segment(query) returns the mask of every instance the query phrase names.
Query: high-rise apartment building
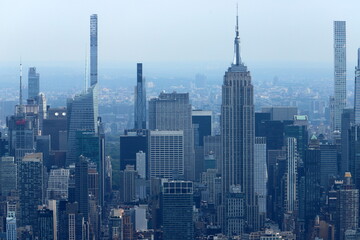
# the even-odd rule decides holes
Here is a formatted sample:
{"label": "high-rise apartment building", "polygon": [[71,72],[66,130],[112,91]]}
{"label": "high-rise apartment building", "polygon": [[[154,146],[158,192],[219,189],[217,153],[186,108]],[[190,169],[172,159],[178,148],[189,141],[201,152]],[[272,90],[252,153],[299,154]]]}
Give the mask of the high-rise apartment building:
{"label": "high-rise apartment building", "polygon": [[360,124],[360,47],[358,50],[358,62],[356,67],[355,68],[355,84],[354,101],[355,119],[355,124]]}
{"label": "high-rise apartment building", "polygon": [[[253,88],[250,73],[242,61],[240,55],[240,40],[238,28],[238,22],[236,25],[236,35],[234,45],[234,60],[232,64],[225,73],[222,89],[221,122],[221,136],[223,157],[222,172],[223,187],[222,189],[224,198],[230,193],[230,188],[240,188],[242,193],[244,193],[245,200],[244,209],[237,209],[243,206],[239,204],[231,211],[241,211],[246,213],[247,223],[247,229],[251,231],[258,229],[258,211],[254,191],[254,143],[255,139],[254,118]],[[225,226],[223,228],[226,235],[241,234],[243,232],[226,232],[229,229],[227,221],[224,221]],[[227,205],[225,204],[224,208],[225,219],[230,219],[226,215],[230,213]],[[223,203],[228,202],[223,198]]]}
{"label": "high-rise apartment building", "polygon": [[193,183],[189,181],[165,181],[162,185],[162,207],[163,229],[163,238],[169,240],[190,240],[194,239],[193,211]]}
{"label": "high-rise apartment building", "polygon": [[90,86],[93,86],[97,84],[98,80],[98,19],[97,14],[94,14],[90,16]]}
{"label": "high-rise apartment building", "polygon": [[341,131],[341,115],[343,110],[346,106],[346,21],[334,21],[334,108],[333,131]]}
{"label": "high-rise apartment building", "polygon": [[143,78],[143,70],[142,63],[137,63],[137,85],[135,88],[135,110],[134,114],[135,124],[135,129],[146,129],[146,93],[145,78]]}
{"label": "high-rise apartment building", "polygon": [[188,93],[167,93],[161,92],[158,98],[151,99],[149,102],[149,130],[170,131],[177,131],[182,130],[184,137],[183,141],[184,147],[184,175],[186,180],[193,180],[195,176],[195,162],[194,139],[192,121],[192,108],[190,102]]}
{"label": "high-rise apartment building", "polygon": [[40,77],[39,73],[36,72],[36,68],[35,67],[31,67],[29,68],[28,77],[28,99],[30,99],[36,102],[38,101],[38,96],[40,92],[40,83],[39,79]]}

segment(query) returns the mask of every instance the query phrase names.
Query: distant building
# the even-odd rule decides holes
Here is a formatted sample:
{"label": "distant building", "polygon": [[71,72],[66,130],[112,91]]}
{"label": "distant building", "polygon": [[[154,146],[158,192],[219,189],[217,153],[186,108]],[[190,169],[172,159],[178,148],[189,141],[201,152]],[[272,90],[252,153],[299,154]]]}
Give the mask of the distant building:
{"label": "distant building", "polygon": [[294,120],[294,116],[297,115],[298,115],[298,111],[297,107],[287,106],[274,106],[270,107],[263,107],[262,110],[263,113],[270,113],[270,116],[271,120],[278,121],[290,120]]}
{"label": "distant building", "polygon": [[121,171],[120,172],[120,184],[121,188],[120,193],[120,198],[123,203],[130,203],[135,202],[136,198],[135,185],[135,181],[137,176],[137,172],[132,165],[127,165],[125,170]]}
{"label": "distant building", "polygon": [[358,50],[358,58],[357,65],[355,68],[355,85],[354,98],[354,102],[355,120],[355,124],[360,124],[360,47]]}
{"label": "distant building", "polygon": [[54,230],[53,211],[45,207],[43,207],[38,210],[37,211],[37,225],[35,228],[36,234],[35,234],[39,239],[46,240],[53,240],[55,239]]}
{"label": "distant building", "polygon": [[334,21],[334,108],[333,131],[341,131],[341,115],[343,110],[346,106],[346,21]]}
{"label": "distant building", "polygon": [[30,67],[28,73],[28,99],[31,99],[35,101],[36,102],[38,102],[38,96],[40,92],[40,84],[39,77],[40,79],[40,74],[36,72],[36,68],[34,67]]}
{"label": "distant building", "polygon": [[146,117],[147,119],[146,112],[146,90],[145,79],[143,76],[142,63],[137,63],[137,85],[135,88],[135,102],[134,107],[135,105],[135,112],[134,116],[135,120],[135,124],[134,129],[146,129]]}

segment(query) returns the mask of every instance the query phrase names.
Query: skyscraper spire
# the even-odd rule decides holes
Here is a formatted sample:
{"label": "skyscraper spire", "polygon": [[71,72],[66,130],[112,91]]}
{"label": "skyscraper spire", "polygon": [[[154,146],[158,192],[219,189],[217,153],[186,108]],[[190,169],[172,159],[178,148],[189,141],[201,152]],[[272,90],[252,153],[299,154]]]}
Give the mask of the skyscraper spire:
{"label": "skyscraper spire", "polygon": [[234,42],[234,56],[233,65],[235,65],[237,66],[241,64],[240,49],[240,39],[239,35],[238,18],[238,5],[237,8],[236,23],[235,32],[236,34]]}

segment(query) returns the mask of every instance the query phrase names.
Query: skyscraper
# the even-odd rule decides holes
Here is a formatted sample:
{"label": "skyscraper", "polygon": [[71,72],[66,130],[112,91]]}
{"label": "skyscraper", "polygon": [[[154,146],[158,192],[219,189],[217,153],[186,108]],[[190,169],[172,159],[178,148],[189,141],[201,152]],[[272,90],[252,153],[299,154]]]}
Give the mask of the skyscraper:
{"label": "skyscraper", "polygon": [[88,221],[89,205],[88,201],[89,203],[88,176],[88,163],[89,165],[88,159],[82,156],[81,155],[78,161],[75,166],[75,198],[78,203],[80,213],[83,214],[85,221]]}
{"label": "skyscraper", "polygon": [[267,173],[266,142],[266,138],[264,137],[256,137],[255,140],[254,159],[254,163],[256,167],[254,171],[254,190],[258,197],[259,212],[262,216],[264,221],[265,220],[266,214],[266,209],[267,187],[267,179],[268,175]]}
{"label": "skyscraper", "polygon": [[[258,211],[254,194],[254,143],[255,139],[254,122],[253,86],[251,82],[251,78],[250,73],[242,61],[240,55],[240,40],[238,26],[238,21],[236,24],[236,35],[234,43],[234,60],[232,64],[225,73],[222,89],[221,122],[221,132],[223,157],[222,174],[223,184],[222,191],[225,199],[231,189],[239,189],[245,194],[245,209],[241,209],[241,204],[237,205],[233,211],[245,211],[248,225],[247,229],[251,231],[258,227]],[[241,234],[241,232],[227,232],[229,222],[226,222],[229,218],[225,215],[230,214],[225,204],[224,214],[225,213],[224,229],[226,235]],[[228,202],[223,198],[223,203]]]}
{"label": "skyscraper", "polygon": [[287,212],[292,213],[296,211],[297,209],[297,167],[298,161],[297,142],[296,138],[292,137],[288,137],[286,140],[287,146],[287,158],[286,179],[286,191],[285,208]]}
{"label": "skyscraper", "polygon": [[36,72],[36,68],[35,67],[31,67],[29,68],[28,77],[28,99],[31,99],[37,102],[37,99],[40,92],[40,84],[39,80],[40,76],[39,73]]}
{"label": "skyscraper", "polygon": [[66,159],[67,165],[75,162],[78,158],[77,154],[76,143],[76,131],[85,131],[94,132],[96,135],[98,131],[97,125],[98,117],[98,99],[97,84],[98,80],[97,65],[97,51],[98,47],[97,40],[97,15],[93,14],[90,18],[90,87],[81,94],[77,95],[73,98],[68,99],[67,104],[67,116],[68,114],[67,131],[68,136],[67,161]]}
{"label": "skyscraper", "polygon": [[134,115],[135,123],[135,129],[146,129],[146,92],[145,79],[143,78],[142,63],[137,63],[137,85],[135,88],[135,117]]}
{"label": "skyscraper", "polygon": [[17,188],[17,166],[14,160],[14,157],[1,157],[0,162],[0,194],[3,196],[7,196],[12,190],[16,190]]}
{"label": "skyscraper", "polygon": [[194,139],[192,121],[192,113],[191,106],[188,93],[169,93],[161,92],[158,98],[154,98],[149,101],[149,130],[157,130],[174,131],[183,130],[184,137],[183,141],[184,147],[184,175],[186,180],[193,180],[195,176],[195,162]]}
{"label": "skyscraper", "polygon": [[44,180],[43,171],[43,164],[42,153],[33,153],[25,156],[20,163],[19,168],[19,182],[18,186],[19,190],[20,205],[21,211],[20,218],[21,226],[30,225],[35,226],[37,217],[37,206],[42,205],[43,201]]}
{"label": "skyscraper", "polygon": [[341,115],[343,110],[346,106],[346,21],[334,21],[334,101],[335,99],[333,126],[334,127],[333,131],[341,131]]}
{"label": "skyscraper", "polygon": [[149,174],[150,178],[162,178],[175,179],[179,176],[184,175],[184,168],[185,170],[184,161],[184,135],[183,131],[150,131],[149,144]]}
{"label": "skyscraper", "polygon": [[98,21],[97,14],[94,14],[90,16],[90,86],[93,86],[97,84],[98,80]]}
{"label": "skyscraper", "polygon": [[194,239],[193,214],[193,183],[189,181],[167,181],[162,184],[162,206],[163,228],[163,234],[164,239],[171,240],[190,240]]}
{"label": "skyscraper", "polygon": [[358,50],[358,63],[356,67],[355,68],[355,87],[354,100],[355,118],[355,124],[360,124],[360,47]]}

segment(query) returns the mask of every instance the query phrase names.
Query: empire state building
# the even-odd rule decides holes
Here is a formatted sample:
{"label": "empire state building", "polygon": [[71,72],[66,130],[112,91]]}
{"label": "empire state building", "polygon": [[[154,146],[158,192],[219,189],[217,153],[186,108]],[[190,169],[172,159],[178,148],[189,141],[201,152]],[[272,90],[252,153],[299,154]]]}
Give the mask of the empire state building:
{"label": "empire state building", "polygon": [[223,231],[227,236],[235,235],[239,235],[245,232],[257,230],[258,226],[258,209],[254,193],[254,141],[255,137],[254,130],[254,115],[253,88],[250,73],[242,61],[240,54],[240,40],[238,26],[238,17],[236,18],[236,34],[234,44],[234,61],[225,73],[222,88],[221,123],[221,138],[223,159],[222,170],[222,182],[223,225]]}

